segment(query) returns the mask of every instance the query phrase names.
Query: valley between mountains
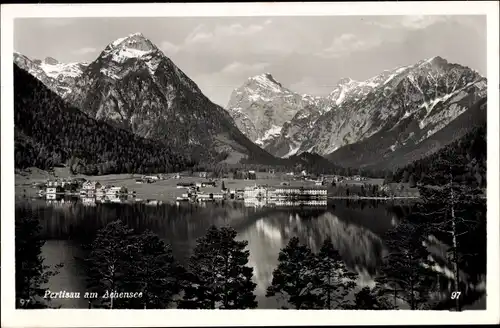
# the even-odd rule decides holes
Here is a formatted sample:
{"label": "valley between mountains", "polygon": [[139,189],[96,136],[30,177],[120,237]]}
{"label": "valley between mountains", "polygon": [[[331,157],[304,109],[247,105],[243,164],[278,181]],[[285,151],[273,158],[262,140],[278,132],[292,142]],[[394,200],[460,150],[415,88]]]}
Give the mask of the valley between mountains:
{"label": "valley between mountains", "polygon": [[59,63],[55,58],[31,59],[20,53],[14,53],[16,168],[38,167],[43,169],[66,163],[83,174],[170,172],[201,165],[258,165],[293,168],[319,166],[333,170],[345,168],[394,171],[435,153],[470,134],[474,129],[486,126],[487,80],[474,70],[437,56],[403,67],[389,69],[365,81],[355,81],[349,78],[341,79],[327,96],[302,95],[285,87],[270,73],[264,73],[250,78],[233,91],[225,109],[215,104],[203,94],[199,87],[154,44],[139,32],[109,43],[94,61],[87,63]]}

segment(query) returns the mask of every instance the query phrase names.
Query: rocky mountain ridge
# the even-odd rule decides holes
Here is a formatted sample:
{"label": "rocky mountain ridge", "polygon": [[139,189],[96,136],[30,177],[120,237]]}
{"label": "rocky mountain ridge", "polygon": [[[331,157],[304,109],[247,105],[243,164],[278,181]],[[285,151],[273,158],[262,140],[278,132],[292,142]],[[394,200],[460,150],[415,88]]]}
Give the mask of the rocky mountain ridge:
{"label": "rocky mountain ridge", "polygon": [[321,97],[315,97],[307,95],[301,95],[290,90],[284,87],[269,73],[265,73],[249,78],[243,85],[232,92],[229,102],[226,108],[240,130],[254,142],[265,148],[269,142],[280,135],[285,123],[291,121],[299,111],[303,110],[300,115],[303,115],[311,110],[321,112],[324,106],[319,105],[324,101]]}
{"label": "rocky mountain ridge", "polygon": [[[244,160],[273,161],[274,157],[253,143],[240,132],[227,112],[204,96],[196,84],[179,69],[160,49],[141,33],[135,33],[126,37],[118,39],[108,44],[95,60],[88,64],[82,72],[74,75],[74,81],[70,92],[61,93],[62,86],[53,85],[54,79],[49,70],[43,70],[44,64],[38,65],[20,56],[15,56],[16,63],[22,62],[22,67],[64,98],[71,105],[80,109],[91,117],[132,132],[141,137],[166,141],[174,147],[183,149],[195,159],[215,162],[224,161],[231,163]],[[46,65],[61,65],[50,59]],[[68,67],[65,75],[70,76]]]}
{"label": "rocky mountain ridge", "polygon": [[[286,113],[295,113],[294,117],[280,126],[276,124],[271,130],[277,131],[270,138],[266,138],[262,146],[271,153],[280,157],[287,157],[304,152],[317,153],[341,163],[343,159],[329,155],[344,147],[361,142],[375,136],[385,135],[388,149],[383,149],[382,152],[393,152],[407,145],[417,145],[441,130],[474,105],[478,101],[486,97],[487,80],[471,68],[451,63],[438,56],[411,65],[386,71],[365,81],[356,81],[349,78],[343,78],[326,98],[315,97],[314,103],[305,104],[301,103],[286,109]],[[252,121],[252,115],[263,114],[256,110],[254,99],[258,99],[260,95],[257,88],[252,96],[238,101],[238,110],[249,119],[246,125],[254,124],[258,130],[260,117]],[[265,111],[280,113],[282,105],[268,106]],[[267,104],[282,102],[283,96],[277,93],[276,100],[270,99]],[[230,101],[228,111],[233,113],[235,103]],[[232,115],[238,125],[239,118]],[[270,130],[268,126],[260,125],[262,128]],[[443,139],[443,144],[451,141]],[[401,131],[397,135],[394,131]]]}
{"label": "rocky mountain ridge", "polygon": [[67,97],[69,93],[71,93],[75,85],[76,78],[82,75],[89,63],[61,63],[52,57],[48,57],[43,60],[35,59],[31,59],[20,53],[14,51],[14,61],[18,66],[34,76],[43,83],[50,89],[63,98]]}

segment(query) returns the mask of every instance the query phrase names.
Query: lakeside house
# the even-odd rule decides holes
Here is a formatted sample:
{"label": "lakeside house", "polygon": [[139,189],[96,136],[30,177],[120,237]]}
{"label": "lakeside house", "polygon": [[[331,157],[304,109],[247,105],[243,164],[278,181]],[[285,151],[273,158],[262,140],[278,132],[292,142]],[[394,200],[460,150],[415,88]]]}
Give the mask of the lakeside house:
{"label": "lakeside house", "polygon": [[97,181],[85,181],[82,186],[82,190],[86,192],[96,192],[96,190],[102,187],[101,183]]}
{"label": "lakeside house", "polygon": [[65,179],[50,179],[46,181],[45,186],[48,187],[64,187],[75,186],[75,188],[79,186],[83,183],[81,178],[75,179],[71,178],[69,179],[63,178]]}
{"label": "lakeside house", "polygon": [[272,192],[272,196],[278,198],[290,198],[288,197],[297,198],[327,198],[327,189],[324,187],[310,187],[302,186],[298,187],[288,186],[281,186],[275,188]]}
{"label": "lakeside house", "polygon": [[54,186],[46,188],[46,194],[55,194],[64,192],[64,188],[62,186],[58,185],[56,186]]}
{"label": "lakeside house", "polygon": [[216,194],[212,193],[206,194],[202,193],[196,195],[196,200],[201,201],[206,201],[221,200],[225,200],[226,198],[226,194]]}
{"label": "lakeside house", "polygon": [[123,187],[118,187],[112,186],[106,190],[106,195],[109,196],[119,196],[125,194],[129,193],[128,192],[127,188],[122,186]]}
{"label": "lakeside house", "polygon": [[322,186],[320,187],[316,186],[312,187],[300,186],[301,187],[293,186],[284,186],[272,187],[266,186],[256,185],[252,187],[246,187],[244,191],[244,199],[262,199],[264,198],[274,200],[292,200],[296,201],[301,200],[306,200],[327,199],[327,188]]}
{"label": "lakeside house", "polygon": [[250,187],[245,187],[244,192],[244,198],[247,199],[251,199],[268,198],[268,187],[266,186],[260,186],[255,185]]}

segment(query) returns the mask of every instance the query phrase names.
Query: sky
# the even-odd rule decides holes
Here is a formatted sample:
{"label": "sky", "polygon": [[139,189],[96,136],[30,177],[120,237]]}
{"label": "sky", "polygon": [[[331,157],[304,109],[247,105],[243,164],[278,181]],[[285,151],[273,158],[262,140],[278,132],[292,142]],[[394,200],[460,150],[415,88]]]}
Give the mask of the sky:
{"label": "sky", "polygon": [[328,95],[340,79],[347,77],[357,80],[365,80],[386,70],[413,64],[424,59],[440,56],[451,62],[467,66],[486,76],[486,16],[458,16],[324,16],[306,17],[300,16],[212,17],[56,18],[17,18],[14,22],[14,49],[32,59],[43,59],[49,56],[63,62],[92,62],[108,44],[117,39],[139,31],[154,43],[183,71],[188,75],[213,102],[225,107],[233,90],[243,84],[249,77],[268,72],[284,86],[296,92],[314,95]]}

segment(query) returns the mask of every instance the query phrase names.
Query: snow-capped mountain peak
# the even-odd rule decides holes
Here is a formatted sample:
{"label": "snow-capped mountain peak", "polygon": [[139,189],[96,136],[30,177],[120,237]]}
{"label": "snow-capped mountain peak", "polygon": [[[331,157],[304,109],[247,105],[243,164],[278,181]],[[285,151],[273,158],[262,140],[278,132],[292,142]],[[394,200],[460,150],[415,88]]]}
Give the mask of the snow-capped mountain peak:
{"label": "snow-capped mountain peak", "polygon": [[126,37],[118,39],[109,44],[106,48],[104,52],[104,57],[112,56],[113,60],[117,62],[121,63],[125,61],[129,58],[140,58],[154,53],[157,54],[162,54],[156,46],[148,39],[141,33],[135,33]]}
{"label": "snow-capped mountain peak", "polygon": [[439,56],[436,56],[432,57],[422,61],[423,63],[419,65],[425,64],[440,65],[444,65],[448,64],[448,61],[445,59]]}
{"label": "snow-capped mountain peak", "polygon": [[62,63],[51,57],[46,57],[43,61],[38,59],[31,59],[24,55],[18,52],[14,52],[14,62],[20,67],[43,82],[46,86],[64,98],[66,96],[71,93],[76,79],[83,74],[83,72],[88,65],[88,63],[80,63],[76,62],[70,63]]}
{"label": "snow-capped mountain peak", "polygon": [[233,118],[241,130],[251,139],[276,156],[284,157],[305,152],[313,152],[325,156],[347,145],[357,143],[386,132],[385,142],[393,142],[386,147],[394,151],[406,145],[416,145],[434,134],[464,112],[478,99],[486,96],[486,80],[475,71],[467,67],[452,63],[439,56],[434,56],[407,66],[401,66],[383,71],[379,74],[360,82],[346,76],[339,80],[329,95],[325,97],[315,97],[297,94],[274,83],[267,73],[249,79],[250,82],[235,90],[227,107]]}
{"label": "snow-capped mountain peak", "polygon": [[44,59],[44,63],[50,65],[55,65],[60,63],[55,59],[51,57],[47,57]]}
{"label": "snow-capped mountain peak", "polygon": [[101,54],[99,60],[114,63],[105,67],[101,68],[101,73],[111,78],[116,79],[123,75],[123,64],[130,60],[139,60],[145,64],[153,77],[160,62],[167,59],[167,58],[160,49],[141,33],[137,32],[121,38],[117,39],[109,44]]}
{"label": "snow-capped mountain peak", "polygon": [[[264,147],[283,132],[281,128],[287,122],[293,119],[300,110],[301,113],[297,119],[303,119],[303,116],[309,116],[313,112],[319,112],[323,109],[320,104],[321,98],[308,95],[304,95],[293,92],[288,89],[275,79],[271,73],[266,72],[247,79],[242,86],[234,90],[226,107],[239,129],[254,142]],[[326,111],[331,108],[325,108]]]}
{"label": "snow-capped mountain peak", "polygon": [[281,83],[274,78],[271,73],[266,72],[266,73],[261,74],[251,77],[246,81],[245,85],[250,88],[257,89],[264,89],[273,92],[286,92],[287,90],[283,87]]}
{"label": "snow-capped mountain peak", "polygon": [[119,47],[124,47],[147,51],[155,50],[156,46],[147,38],[140,32],[136,32],[125,37],[119,38],[110,43],[107,48],[113,49]]}

